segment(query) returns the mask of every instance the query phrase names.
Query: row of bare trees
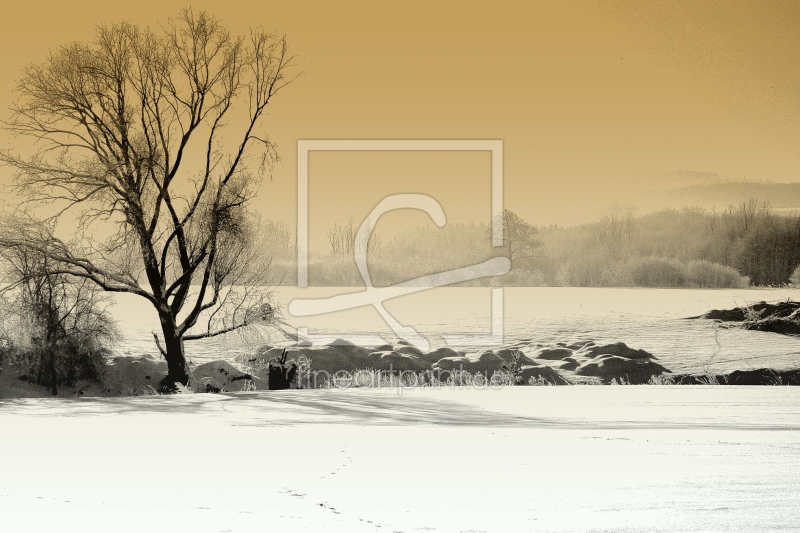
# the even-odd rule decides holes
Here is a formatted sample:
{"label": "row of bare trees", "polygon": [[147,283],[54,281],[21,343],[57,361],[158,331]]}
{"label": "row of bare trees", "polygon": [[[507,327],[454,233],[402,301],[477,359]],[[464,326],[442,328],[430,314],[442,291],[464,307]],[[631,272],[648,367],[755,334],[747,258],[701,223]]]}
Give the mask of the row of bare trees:
{"label": "row of bare trees", "polygon": [[730,270],[723,277],[735,286],[734,273],[748,278],[753,285],[770,286],[786,284],[793,272],[800,264],[800,217],[777,214],[767,203],[751,199],[720,211],[692,208],[669,210],[637,216],[627,209],[612,208],[612,212],[599,222],[563,228],[540,228],[540,237],[544,243],[538,266],[548,280],[557,279],[558,271],[570,267],[581,273],[575,277],[583,280],[582,285],[622,285],[636,282],[627,275],[631,267],[637,268],[649,263],[643,259],[664,259],[663,266],[676,259],[686,268],[692,264],[712,264],[707,268],[723,274],[722,266]]}
{"label": "row of bare trees", "polygon": [[[442,227],[417,227],[413,231],[397,234],[386,240],[380,239],[378,234],[372,233],[367,247],[371,281],[378,286],[386,286],[405,282],[425,276],[481,263],[494,256],[505,256],[511,260],[513,273],[504,277],[491,280],[487,278],[474,283],[518,283],[536,274],[532,268],[539,255],[538,229],[510,210],[506,210],[495,219],[503,231],[503,247],[492,247],[492,227],[487,224],[467,224],[449,223]],[[344,224],[335,224],[328,232],[330,255],[314,257],[310,264],[310,280],[315,284],[331,286],[360,285],[362,280],[353,260],[353,255],[359,234],[351,221]]]}
{"label": "row of bare trees", "polygon": [[368,252],[374,252],[380,249],[381,245],[381,239],[379,235],[374,233],[364,237],[359,237],[358,230],[354,225],[351,217],[346,224],[334,223],[333,227],[327,232],[329,243],[331,247],[331,252],[335,255],[353,257],[354,251],[358,242],[359,238],[366,240],[366,248]]}

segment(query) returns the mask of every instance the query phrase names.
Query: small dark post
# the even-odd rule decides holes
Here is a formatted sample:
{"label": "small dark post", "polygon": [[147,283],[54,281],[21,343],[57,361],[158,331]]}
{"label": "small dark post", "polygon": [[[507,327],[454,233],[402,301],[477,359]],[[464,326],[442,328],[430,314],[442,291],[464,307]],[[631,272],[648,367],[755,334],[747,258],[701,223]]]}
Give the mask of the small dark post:
{"label": "small dark post", "polygon": [[287,363],[287,359],[288,353],[286,348],[284,348],[281,357],[275,362],[270,362],[268,366],[268,386],[269,390],[284,390],[290,388],[290,384],[294,378],[297,370],[296,362]]}

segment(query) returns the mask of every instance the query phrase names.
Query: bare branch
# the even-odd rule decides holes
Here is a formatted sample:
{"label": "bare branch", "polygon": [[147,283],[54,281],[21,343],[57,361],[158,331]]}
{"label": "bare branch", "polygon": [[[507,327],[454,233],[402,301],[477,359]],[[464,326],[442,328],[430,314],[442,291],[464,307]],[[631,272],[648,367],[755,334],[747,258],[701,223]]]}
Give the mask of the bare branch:
{"label": "bare branch", "polygon": [[[49,259],[59,273],[93,282],[106,291],[132,293],[147,299],[159,315],[164,335],[160,351],[165,354],[172,374],[183,372],[182,339],[196,338],[187,334],[207,312],[216,320],[229,312],[239,317],[250,304],[228,299],[230,284],[244,282],[249,233],[247,205],[260,178],[252,162],[276,160],[276,150],[263,130],[265,111],[275,94],[297,77],[288,75],[293,63],[285,38],[256,29],[247,36],[234,36],[210,14],[186,9],[157,32],[128,23],[101,26],[91,44],[77,43],[59,47],[40,63],[26,68],[18,85],[20,97],[4,127],[19,139],[28,140],[25,154],[0,149],[0,162],[15,169],[16,194],[33,207],[47,207],[49,214],[40,226],[28,219],[0,230],[0,248],[33,251]],[[80,232],[66,241],[57,237],[60,220],[75,215]],[[228,116],[238,116],[239,109],[246,120],[228,122]],[[241,321],[231,319],[219,332]]]}

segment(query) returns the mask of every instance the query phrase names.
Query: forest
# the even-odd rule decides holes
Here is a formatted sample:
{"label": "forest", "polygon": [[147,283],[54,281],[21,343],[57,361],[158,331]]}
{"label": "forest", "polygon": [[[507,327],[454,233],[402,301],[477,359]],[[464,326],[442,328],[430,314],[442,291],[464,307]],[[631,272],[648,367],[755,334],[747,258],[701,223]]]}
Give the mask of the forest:
{"label": "forest", "polygon": [[[776,212],[765,202],[753,199],[724,209],[685,208],[638,215],[633,207],[612,206],[602,218],[594,222],[569,226],[532,226],[511,211],[505,211],[503,217],[504,247],[490,247],[490,224],[447,224],[444,228],[418,227],[388,239],[374,233],[368,245],[368,262],[371,279],[376,286],[392,285],[430,274],[476,264],[494,256],[505,256],[511,258],[512,268],[506,275],[465,282],[461,285],[525,286],[731,288],[754,286],[779,286],[800,283],[800,217]],[[351,221],[333,226],[328,232],[330,247],[327,253],[311,254],[309,268],[309,284],[319,286],[359,286],[363,284],[355,265],[353,250],[358,228]],[[288,226],[269,222],[267,245],[274,255],[269,283],[287,285],[295,282],[294,242]]]}

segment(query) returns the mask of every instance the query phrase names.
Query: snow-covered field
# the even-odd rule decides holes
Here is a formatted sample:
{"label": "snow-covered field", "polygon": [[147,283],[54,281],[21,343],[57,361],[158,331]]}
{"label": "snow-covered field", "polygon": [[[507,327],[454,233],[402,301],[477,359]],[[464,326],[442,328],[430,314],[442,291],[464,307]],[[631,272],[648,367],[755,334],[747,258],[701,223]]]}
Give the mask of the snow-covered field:
{"label": "snow-covered field", "polygon": [[0,400],[0,457],[0,530],[8,532],[104,532],[189,531],[193,532],[336,531],[348,532],[503,531],[800,531],[800,388],[791,387],[686,387],[655,386],[575,387],[522,387],[493,390],[431,388],[414,389],[299,390],[214,395],[196,394],[159,397]]}

